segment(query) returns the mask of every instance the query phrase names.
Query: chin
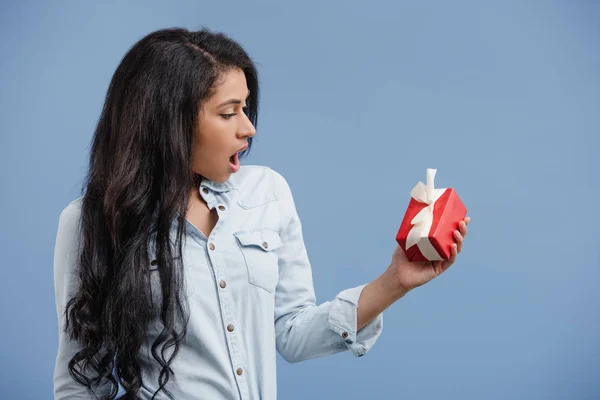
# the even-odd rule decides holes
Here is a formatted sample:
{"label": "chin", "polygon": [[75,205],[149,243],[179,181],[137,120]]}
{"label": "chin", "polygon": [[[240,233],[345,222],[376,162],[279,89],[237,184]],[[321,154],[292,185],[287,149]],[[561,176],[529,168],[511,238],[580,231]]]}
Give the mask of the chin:
{"label": "chin", "polygon": [[226,173],[218,178],[215,177],[215,179],[209,178],[210,179],[214,182],[219,183],[224,183],[228,181],[230,177],[233,173],[231,172],[227,173]]}
{"label": "chin", "polygon": [[224,183],[228,181],[231,176],[234,172],[230,170],[229,170],[219,174],[214,173],[212,174],[204,174],[200,173],[198,174],[205,177],[205,178],[210,180],[216,183]]}

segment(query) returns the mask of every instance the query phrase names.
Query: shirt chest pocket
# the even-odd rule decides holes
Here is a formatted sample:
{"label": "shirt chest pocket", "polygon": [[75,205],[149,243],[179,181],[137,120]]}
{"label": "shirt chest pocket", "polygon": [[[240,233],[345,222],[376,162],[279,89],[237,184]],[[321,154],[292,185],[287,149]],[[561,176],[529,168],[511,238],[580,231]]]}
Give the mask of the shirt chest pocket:
{"label": "shirt chest pocket", "polygon": [[268,229],[260,229],[258,230],[248,230],[235,232],[234,235],[237,239],[247,268],[249,283],[265,290],[271,294],[275,290],[278,280],[278,256],[275,250],[283,245],[280,236],[276,230]]}

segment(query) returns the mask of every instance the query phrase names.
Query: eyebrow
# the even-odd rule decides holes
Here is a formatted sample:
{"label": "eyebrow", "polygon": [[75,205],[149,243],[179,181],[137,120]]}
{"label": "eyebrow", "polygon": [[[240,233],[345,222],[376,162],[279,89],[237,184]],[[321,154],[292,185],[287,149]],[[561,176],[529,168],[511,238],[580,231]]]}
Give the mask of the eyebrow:
{"label": "eyebrow", "polygon": [[[241,104],[241,100],[239,99],[230,99],[218,105],[217,108],[220,108],[226,105],[235,104]],[[250,95],[250,91],[248,91],[248,96],[247,94],[246,100]]]}

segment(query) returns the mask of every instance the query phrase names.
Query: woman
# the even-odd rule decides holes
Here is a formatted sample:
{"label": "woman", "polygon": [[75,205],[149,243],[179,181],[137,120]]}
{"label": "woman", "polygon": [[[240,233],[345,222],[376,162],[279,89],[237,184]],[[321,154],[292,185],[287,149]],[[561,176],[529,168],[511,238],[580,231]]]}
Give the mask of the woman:
{"label": "woman", "polygon": [[305,250],[300,222],[288,184],[282,176],[266,166],[240,166],[240,159],[250,150],[258,115],[259,88],[256,67],[243,49],[225,35],[204,30],[167,29],[151,33],[134,45],[122,60],[111,81],[91,149],[89,169],[82,197],[69,204],[60,215],[54,260],[56,303],[59,322],[59,347],[54,376],[55,399],[116,398],[121,385],[124,399],[274,399],[276,395],[276,350],[290,363],[350,350],[355,357],[364,355],[382,333],[382,311],[410,290],[432,279],[450,266],[460,251],[468,219],[461,223],[451,260],[427,264],[408,262],[398,247],[386,272],[371,283],[339,292],[334,300],[316,306],[310,264]]}

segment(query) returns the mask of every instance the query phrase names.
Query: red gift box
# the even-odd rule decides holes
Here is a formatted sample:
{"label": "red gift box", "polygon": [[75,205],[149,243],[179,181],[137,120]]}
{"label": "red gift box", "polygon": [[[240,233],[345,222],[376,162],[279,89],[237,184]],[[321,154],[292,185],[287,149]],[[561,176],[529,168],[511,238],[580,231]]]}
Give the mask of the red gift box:
{"label": "red gift box", "polygon": [[452,232],[458,229],[458,225],[466,216],[467,210],[454,190],[450,188],[434,189],[434,179],[437,169],[427,169],[427,186],[420,181],[411,192],[411,199],[396,237],[396,240],[410,261],[425,261],[444,260],[451,257],[451,246],[456,242]]}

